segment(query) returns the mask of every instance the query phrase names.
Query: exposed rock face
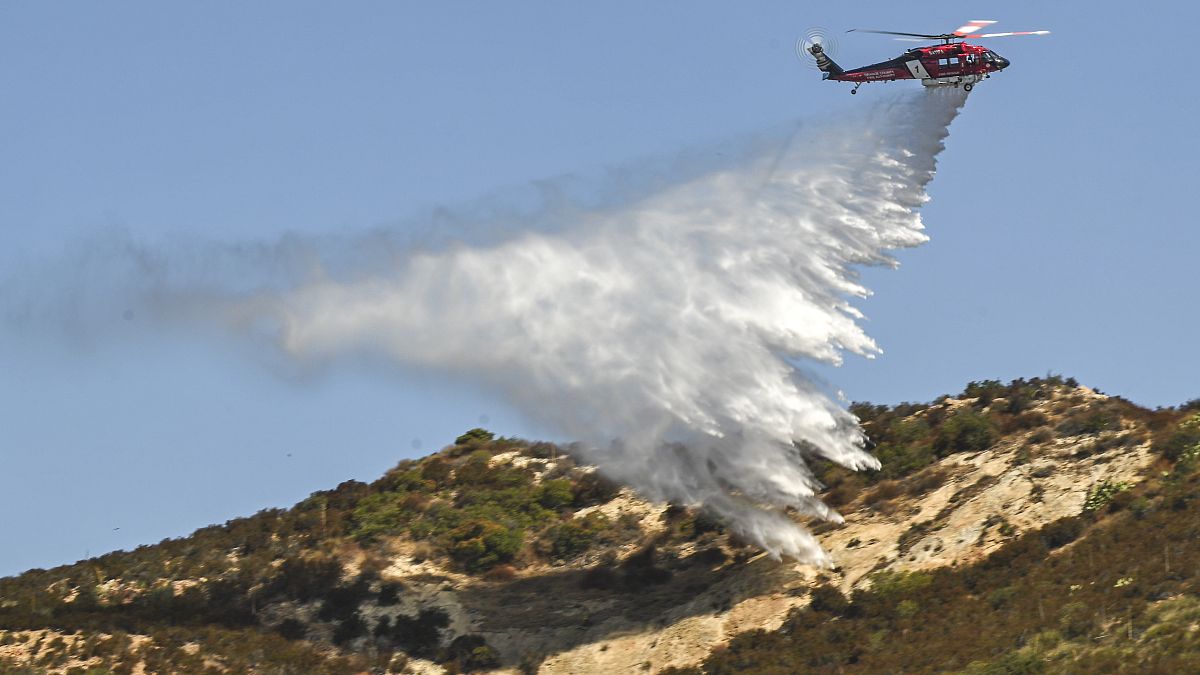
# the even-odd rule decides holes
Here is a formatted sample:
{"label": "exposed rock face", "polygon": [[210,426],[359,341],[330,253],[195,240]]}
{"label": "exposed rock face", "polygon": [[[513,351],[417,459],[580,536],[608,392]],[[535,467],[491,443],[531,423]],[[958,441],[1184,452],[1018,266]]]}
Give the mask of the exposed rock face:
{"label": "exposed rock face", "polygon": [[[714,647],[747,630],[778,628],[791,608],[808,604],[806,591],[817,578],[838,584],[846,592],[869,582],[867,575],[880,570],[903,571],[966,564],[983,558],[1020,533],[1081,512],[1089,489],[1104,482],[1135,484],[1154,460],[1143,428],[1138,422],[1126,422],[1118,429],[1095,435],[1035,440],[1036,430],[1007,436],[983,452],[950,455],[903,481],[917,487],[932,476],[945,478],[943,484],[926,493],[902,492],[895,497],[868,506],[861,497],[842,509],[846,522],[819,535],[822,545],[832,554],[837,568],[831,571],[774,561],[761,555],[743,564],[730,566],[719,587],[698,595],[692,605],[702,611],[685,617],[665,616],[669,624],[606,640],[600,639],[554,654],[543,663],[543,673],[632,672],[650,666],[649,670],[696,664]],[[1094,405],[1108,399],[1085,388],[1044,401],[1034,408],[1053,424],[1072,410]],[[1119,443],[1093,454],[1092,449],[1110,439],[1143,439],[1129,444]],[[731,598],[742,598],[717,611],[711,607]],[[943,404],[952,408],[965,402],[950,400]]]}

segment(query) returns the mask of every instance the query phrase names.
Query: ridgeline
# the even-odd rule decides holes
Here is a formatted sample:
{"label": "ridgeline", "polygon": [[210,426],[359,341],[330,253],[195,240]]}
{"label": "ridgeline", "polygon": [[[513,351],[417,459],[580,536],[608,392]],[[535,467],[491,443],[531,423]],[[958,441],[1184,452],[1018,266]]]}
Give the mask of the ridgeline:
{"label": "ridgeline", "polygon": [[371,484],[350,480],[287,509],[275,509],[198,530],[190,536],[0,580],[0,671],[18,673],[364,673],[518,672],[825,673],[938,672],[993,673],[1200,672],[1200,598],[1200,402],[1151,411],[1056,376],[1009,382],[983,381],[928,404],[853,405],[883,466],[879,472],[853,473],[827,463],[814,467],[846,523],[808,523],[837,563],[831,570],[772,560],[693,507],[648,502],[573,459],[573,448],[504,438],[474,428],[431,457],[404,461]]}

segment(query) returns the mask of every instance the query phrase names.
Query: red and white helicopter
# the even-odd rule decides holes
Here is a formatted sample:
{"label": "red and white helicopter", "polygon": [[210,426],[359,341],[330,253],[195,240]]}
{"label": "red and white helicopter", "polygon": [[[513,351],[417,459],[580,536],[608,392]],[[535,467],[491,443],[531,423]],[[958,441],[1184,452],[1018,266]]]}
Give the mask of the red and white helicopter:
{"label": "red and white helicopter", "polygon": [[1048,35],[1047,30],[992,33],[976,33],[996,21],[974,20],[949,33],[939,35],[856,29],[847,32],[864,32],[903,36],[897,39],[916,41],[931,39],[941,40],[942,44],[909,49],[902,55],[890,60],[850,70],[844,70],[833,61],[826,52],[823,36],[819,32],[801,39],[801,47],[815,57],[817,68],[823,72],[823,79],[856,83],[852,94],[864,83],[905,79],[920,79],[925,86],[961,86],[966,91],[970,91],[976,83],[1009,66],[1009,60],[986,48],[963,42],[967,39],[1028,35]]}

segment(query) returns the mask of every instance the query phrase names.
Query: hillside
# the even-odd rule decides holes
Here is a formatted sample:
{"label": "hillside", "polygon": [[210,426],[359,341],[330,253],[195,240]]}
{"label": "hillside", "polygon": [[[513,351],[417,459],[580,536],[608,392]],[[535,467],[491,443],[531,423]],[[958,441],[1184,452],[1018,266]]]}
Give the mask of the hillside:
{"label": "hillside", "polygon": [[494,437],[483,429],[469,431],[440,453],[400,464],[371,484],[349,481],[295,505],[201,529],[190,536],[0,580],[0,670],[10,673],[130,673],[591,672],[963,672],[982,673],[1105,672],[1122,663],[1133,672],[1200,672],[1200,601],[1196,600],[1200,531],[1200,403],[1152,411],[1054,376],[1005,384],[987,380],[929,404],[853,405],[884,467],[868,475],[820,465],[826,500],[845,516],[844,524],[811,523],[837,566],[823,570],[767,557],[691,507],[648,503],[572,459],[572,448]]}

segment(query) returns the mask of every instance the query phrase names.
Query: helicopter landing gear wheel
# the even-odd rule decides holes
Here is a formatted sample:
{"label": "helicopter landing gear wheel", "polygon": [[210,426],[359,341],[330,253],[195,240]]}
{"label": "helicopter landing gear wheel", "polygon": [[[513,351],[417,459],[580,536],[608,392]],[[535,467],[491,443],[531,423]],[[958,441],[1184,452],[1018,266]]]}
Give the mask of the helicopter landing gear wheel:
{"label": "helicopter landing gear wheel", "polygon": [[854,95],[857,93],[857,89],[852,89],[850,93],[853,95]]}
{"label": "helicopter landing gear wheel", "polygon": [[857,93],[858,87],[862,86],[862,82],[858,82],[850,92],[852,95]]}
{"label": "helicopter landing gear wheel", "polygon": [[974,85],[973,83],[967,83],[963,85],[963,89],[965,92],[969,92],[973,89]]}

